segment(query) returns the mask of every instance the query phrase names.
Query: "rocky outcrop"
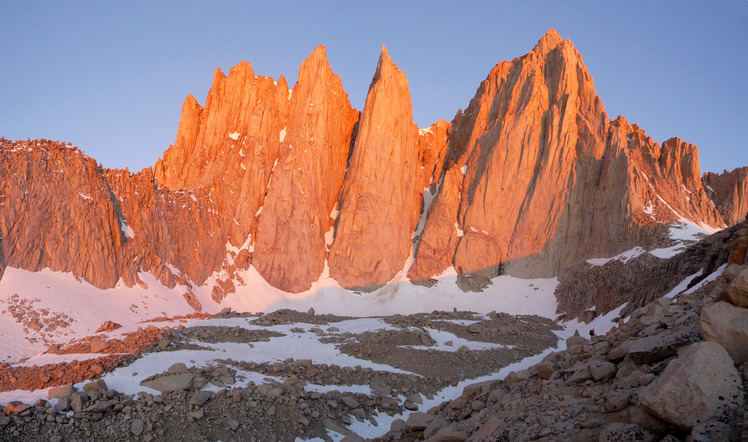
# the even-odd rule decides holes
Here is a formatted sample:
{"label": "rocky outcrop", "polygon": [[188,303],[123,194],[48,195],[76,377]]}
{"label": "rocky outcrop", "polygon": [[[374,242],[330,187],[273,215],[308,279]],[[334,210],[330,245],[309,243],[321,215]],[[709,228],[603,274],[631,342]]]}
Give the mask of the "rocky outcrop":
{"label": "rocky outcrop", "polygon": [[742,381],[729,356],[723,347],[713,342],[707,341],[694,344],[682,350],[677,358],[669,363],[660,378],[640,391],[638,398],[644,406],[659,417],[676,426],[689,429],[712,418],[720,418],[744,403]]}
{"label": "rocky outcrop", "polygon": [[329,258],[330,274],[344,287],[357,287],[387,283],[402,269],[411,252],[412,236],[417,223],[421,200],[421,194],[418,184],[419,173],[418,130],[413,122],[411,102],[407,79],[390,58],[384,46],[360,119],[355,143],[340,198],[340,213]]}
{"label": "rocky outcrop", "polygon": [[740,167],[729,172],[725,170],[722,174],[718,174],[711,172],[705,173],[702,177],[702,182],[707,194],[717,209],[722,215],[728,225],[732,225],[744,219],[748,216],[748,167]]}
{"label": "rocky outcrop", "polygon": [[640,255],[627,260],[614,259],[600,266],[584,264],[569,269],[562,275],[560,283],[555,292],[559,305],[557,310],[567,318],[576,317],[589,307],[594,307],[594,316],[602,315],[625,303],[626,305],[621,313],[627,315],[658,297],[663,293],[668,293],[684,280],[691,277],[691,285],[695,284],[729,262],[737,254],[729,252],[742,242],[748,233],[744,223],[721,231],[701,241],[684,248],[682,252],[668,259],[662,259],[642,251]]}
{"label": "rocky outcrop", "polygon": [[310,288],[312,282],[317,280],[322,272],[332,238],[335,219],[333,214],[345,173],[354,125],[358,119],[358,112],[351,107],[339,77],[333,73],[327,61],[324,47],[318,47],[301,66],[291,101],[287,126],[282,131],[280,153],[258,222],[253,262],[260,273],[273,286],[291,292],[299,292]]}
{"label": "rocky outcrop", "polygon": [[253,231],[257,212],[262,206],[274,165],[278,159],[283,129],[287,123],[291,93],[283,76],[276,82],[271,78],[255,76],[249,63],[243,62],[231,68],[228,78],[217,68],[204,108],[200,107],[190,94],[185,101],[175,144],[169,148],[152,169],[158,185],[174,190],[193,191],[200,189],[211,197],[223,221],[222,230],[234,246],[241,246]]}
{"label": "rocky outcrop", "polygon": [[739,366],[748,361],[748,309],[732,305],[726,302],[717,302],[704,308],[701,314],[700,321],[704,340],[717,342],[725,349],[733,360],[735,365]]}

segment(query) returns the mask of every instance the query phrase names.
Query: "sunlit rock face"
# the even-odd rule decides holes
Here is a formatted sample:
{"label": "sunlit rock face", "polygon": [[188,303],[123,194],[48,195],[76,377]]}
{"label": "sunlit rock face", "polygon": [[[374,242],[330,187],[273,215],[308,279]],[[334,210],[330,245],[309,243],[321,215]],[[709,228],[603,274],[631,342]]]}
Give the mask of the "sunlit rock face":
{"label": "sunlit rock face", "polygon": [[344,177],[354,126],[358,119],[358,112],[351,107],[339,77],[332,72],[325,55],[325,49],[321,47],[316,49],[301,66],[298,83],[294,87],[286,130],[281,146],[277,165],[274,169],[261,214],[259,215],[253,261],[260,274],[274,286],[290,292],[298,292],[309,289],[312,283],[322,274],[329,244],[335,220],[331,216],[336,205]]}
{"label": "sunlit rock face", "polygon": [[340,201],[340,214],[329,259],[330,275],[345,287],[353,287],[386,283],[402,268],[411,251],[412,235],[418,221],[421,196],[419,184],[418,130],[412,119],[412,109],[407,79],[391,60],[384,47],[359,122],[358,131]]}
{"label": "sunlit rock face", "polygon": [[74,147],[45,140],[16,142],[0,139],[0,278],[6,265],[31,270],[46,268],[69,272],[103,289],[119,283],[140,284],[139,272],[151,272],[168,287],[184,285],[185,301],[199,309],[194,288],[211,280],[213,301],[220,302],[244,282],[239,272],[252,266],[273,286],[295,294],[309,289],[326,271],[344,287],[357,288],[384,284],[401,274],[415,281],[433,279],[445,271],[511,273],[521,276],[554,276],[590,257],[612,256],[635,246],[652,247],[667,239],[665,224],[686,221],[713,230],[742,219],[748,209],[747,168],[700,177],[697,147],[676,137],[657,144],[642,129],[621,117],[609,120],[586,66],[572,43],[551,30],[524,56],[495,65],[466,108],[450,122],[443,120],[420,130],[414,125],[408,81],[383,47],[362,112],[353,109],[339,77],[332,70],[321,46],[302,63],[296,85],[291,90],[283,77],[277,80],[255,75],[249,62],[238,63],[227,76],[217,69],[204,107],[190,94],[184,102],[176,139],[154,166],[135,173],[104,168]]}

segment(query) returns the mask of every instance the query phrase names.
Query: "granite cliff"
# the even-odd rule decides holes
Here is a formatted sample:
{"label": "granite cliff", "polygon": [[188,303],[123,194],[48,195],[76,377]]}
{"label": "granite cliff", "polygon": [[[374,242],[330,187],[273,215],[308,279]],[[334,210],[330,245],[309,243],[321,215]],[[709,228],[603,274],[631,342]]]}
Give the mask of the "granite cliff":
{"label": "granite cliff", "polygon": [[612,256],[636,246],[648,249],[668,243],[667,225],[684,221],[715,231],[742,220],[748,208],[746,168],[700,177],[698,148],[676,137],[657,144],[642,128],[619,117],[611,121],[594,87],[594,82],[575,46],[551,29],[527,55],[495,65],[466,108],[449,123],[443,120],[421,130],[414,125],[408,81],[383,47],[362,112],[353,109],[341,81],[328,64],[324,47],[318,47],[301,65],[296,85],[255,75],[250,64],[242,61],[226,75],[217,69],[204,107],[190,94],[184,102],[176,139],[154,166],[138,172],[107,169],[68,144],[45,140],[11,141],[0,138],[0,278],[6,265],[33,271],[45,268],[70,272],[100,288],[141,284],[140,272],[151,272],[166,286],[185,285],[185,301],[201,309],[191,290],[211,279],[213,300],[218,303],[244,281],[238,271],[253,266],[270,285],[295,294],[309,289],[326,271],[345,288],[377,287],[405,274],[413,282],[433,280],[446,271],[493,276],[505,271],[524,276],[561,275],[589,258]]}

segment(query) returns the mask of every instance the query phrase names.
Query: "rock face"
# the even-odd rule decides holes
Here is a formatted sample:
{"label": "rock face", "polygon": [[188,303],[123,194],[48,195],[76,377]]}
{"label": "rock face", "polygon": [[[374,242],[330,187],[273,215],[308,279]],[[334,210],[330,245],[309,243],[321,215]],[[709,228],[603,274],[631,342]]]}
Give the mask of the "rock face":
{"label": "rock face", "polygon": [[418,130],[413,122],[411,102],[407,79],[391,60],[384,46],[359,123],[358,131],[340,201],[340,214],[329,259],[330,273],[344,288],[387,283],[402,268],[411,251],[413,233],[417,224],[420,205],[418,144]]}
{"label": "rock face", "polygon": [[691,428],[714,417],[719,417],[725,412],[742,404],[743,400],[742,382],[732,360],[723,347],[714,342],[706,341],[691,345],[680,352],[678,358],[670,362],[660,378],[640,391],[639,398],[642,404],[659,417],[678,427]]}
{"label": "rock face", "polygon": [[652,244],[652,226],[685,218],[719,228],[725,222],[709,202],[699,179],[698,153],[695,147],[676,138],[668,140],[660,147],[639,128],[620,117],[614,121],[609,121],[584,63],[570,41],[561,39],[555,31],[549,31],[528,55],[496,66],[482,84],[465,112],[460,112],[453,122],[443,177],[420,239],[415,264],[408,275],[415,279],[426,279],[439,274],[451,265],[461,274],[509,263],[513,273],[531,276],[553,275],[584,256],[608,256],[612,250],[622,251],[637,245]]}
{"label": "rock face", "polygon": [[710,199],[724,218],[727,224],[732,225],[744,219],[748,214],[748,167],[740,167],[729,172],[725,171],[721,174],[716,174],[711,172],[705,173],[702,177],[702,182]]}
{"label": "rock face", "polygon": [[298,292],[308,289],[322,272],[332,238],[335,220],[332,216],[344,178],[351,138],[358,114],[350,105],[339,78],[332,71],[327,61],[324,48],[320,47],[302,64],[291,100],[288,125],[281,131],[281,147],[278,159],[259,219],[253,262],[265,279],[274,286],[290,292]]}
{"label": "rock face", "polygon": [[[184,102],[176,139],[152,168],[136,172],[105,169],[73,147],[45,140],[13,142],[0,138],[0,278],[6,265],[34,271],[46,268],[69,272],[103,289],[120,282],[143,285],[139,275],[147,271],[168,287],[183,286],[184,302],[200,311],[196,288],[210,281],[209,294],[219,304],[244,283],[240,272],[253,266],[271,285],[289,292],[305,292],[329,268],[329,274],[345,287],[370,287],[386,283],[404,270],[412,281],[427,281],[451,269],[465,275],[461,287],[479,290],[484,280],[503,272],[532,277],[561,275],[588,258],[611,256],[636,246],[655,247],[667,241],[667,224],[685,220],[716,230],[741,218],[748,209],[746,168],[700,178],[697,147],[673,137],[660,145],[622,117],[609,120],[587,68],[572,43],[551,29],[527,55],[494,66],[465,111],[459,111],[451,123],[442,120],[419,131],[414,124],[407,80],[383,48],[361,115],[351,107],[339,78],[332,71],[321,46],[302,63],[297,84],[291,90],[283,77],[275,80],[255,75],[250,63],[241,62],[226,75],[217,69],[204,107],[190,94]],[[614,293],[582,296],[601,312],[619,301]]]}

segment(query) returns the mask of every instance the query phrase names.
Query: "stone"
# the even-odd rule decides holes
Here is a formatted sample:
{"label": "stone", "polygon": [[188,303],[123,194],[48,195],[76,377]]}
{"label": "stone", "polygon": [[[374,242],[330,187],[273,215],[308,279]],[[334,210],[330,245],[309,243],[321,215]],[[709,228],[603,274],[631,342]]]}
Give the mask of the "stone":
{"label": "stone", "polygon": [[74,392],[70,397],[70,407],[73,411],[78,412],[82,412],[84,405],[89,401],[88,395],[84,392]]}
{"label": "stone", "polygon": [[737,430],[726,423],[714,420],[710,420],[694,426],[688,438],[688,442],[710,442],[719,440],[723,441],[738,442],[741,440],[741,435]]}
{"label": "stone", "polygon": [[118,402],[117,400],[111,400],[109,401],[99,401],[92,404],[85,408],[83,411],[90,413],[103,413],[109,411],[111,411]]}
{"label": "stone", "polygon": [[479,323],[473,323],[469,325],[467,329],[469,333],[474,334],[479,334],[483,332],[483,326]]}
{"label": "stone", "polygon": [[57,403],[54,408],[58,411],[66,411],[70,409],[70,399],[67,397],[62,397],[60,398],[59,398]]}
{"label": "stone", "polygon": [[677,354],[678,348],[693,342],[698,338],[698,335],[689,330],[675,332],[665,331],[659,334],[639,339],[633,342],[629,347],[628,354],[635,363],[642,364],[655,362]]}
{"label": "stone", "polygon": [[423,431],[423,435],[424,439],[427,439],[434,435],[441,429],[447,426],[448,422],[441,416],[438,416],[433,419],[430,422],[427,426]]}
{"label": "stone", "polygon": [[634,424],[618,423],[610,423],[603,426],[600,432],[598,439],[599,442],[649,442],[654,440],[655,434],[644,428]]}
{"label": "stone", "polygon": [[189,402],[190,405],[201,406],[213,397],[213,393],[209,391],[197,391],[191,398]]}
{"label": "stone", "polygon": [[554,374],[558,367],[552,362],[547,360],[544,360],[534,366],[534,370],[538,376],[542,379],[548,380]]}
{"label": "stone", "polygon": [[310,315],[314,316],[315,314],[315,310],[314,308],[310,308],[307,312],[308,315]]}
{"label": "stone", "polygon": [[406,424],[404,420],[400,419],[396,419],[392,421],[390,428],[390,432],[396,433],[397,432],[401,432],[405,430],[406,428]]}
{"label": "stone", "polygon": [[240,426],[240,422],[237,420],[233,419],[229,419],[228,423],[229,427],[232,431],[236,431],[239,427]]}
{"label": "stone", "polygon": [[97,329],[95,333],[99,333],[108,332],[115,330],[122,327],[120,324],[107,320]]}
{"label": "stone", "polygon": [[[330,430],[343,435],[348,435],[352,432],[335,420],[330,418],[325,418],[323,422],[326,429]],[[396,424],[394,421],[392,425]]]}
{"label": "stone", "polygon": [[187,373],[188,371],[186,364],[182,363],[176,363],[172,365],[167,369],[167,373],[174,374],[180,374]]}
{"label": "stone", "polygon": [[420,343],[425,346],[430,347],[436,344],[436,342],[428,333],[421,331],[418,332]]}
{"label": "stone", "polygon": [[141,419],[135,418],[137,419],[133,419],[130,423],[130,430],[132,434],[136,436],[140,436],[143,432],[145,427],[144,423]]}
{"label": "stone", "polygon": [[90,342],[90,352],[93,353],[100,353],[102,352],[109,347],[108,343],[105,341],[97,340]]}
{"label": "stone", "polygon": [[748,360],[748,308],[737,307],[726,302],[716,302],[703,308],[700,318],[703,339],[707,341],[713,341],[722,345],[734,361],[735,365],[739,366]]}
{"label": "stone", "polygon": [[435,417],[436,416],[428,414],[421,412],[411,412],[408,418],[405,422],[405,427],[410,430],[417,431],[424,430]]}
{"label": "stone", "polygon": [[439,430],[435,435],[428,439],[428,441],[433,442],[463,442],[468,438],[468,434],[462,431],[457,430],[451,427],[446,427]]}
{"label": "stone", "polygon": [[186,413],[187,416],[192,418],[196,420],[202,419],[204,416],[204,412],[201,408],[200,410],[189,412]]}
{"label": "stone", "polygon": [[607,392],[603,396],[605,403],[605,407],[606,411],[611,412],[619,411],[623,409],[629,405],[630,394],[628,391],[620,390],[615,390]]}
{"label": "stone", "polygon": [[631,340],[626,340],[619,343],[619,345],[615,347],[608,352],[608,358],[612,361],[617,361],[622,359],[628,354],[630,346],[635,342]]}
{"label": "stone", "polygon": [[63,385],[64,386],[52,387],[48,392],[48,398],[65,398],[70,396],[74,392],[78,390],[71,384]]}
{"label": "stone", "polygon": [[380,406],[385,410],[397,410],[399,405],[397,400],[393,397],[389,396],[385,396],[381,398]]}
{"label": "stone", "polygon": [[31,408],[28,404],[18,401],[10,401],[3,410],[7,413],[19,414]]}
{"label": "stone", "polygon": [[614,376],[617,370],[615,364],[606,361],[594,360],[588,363],[589,367],[590,374],[595,381],[598,381]]}
{"label": "stone", "polygon": [[511,372],[506,376],[505,381],[509,383],[516,383],[520,382],[525,381],[531,378],[531,373],[527,370],[520,370]]}
{"label": "stone", "polygon": [[718,300],[723,300],[738,307],[744,308],[748,308],[748,267],[743,267],[743,268],[730,284],[724,292],[719,295]]}
{"label": "stone", "polygon": [[742,406],[744,393],[741,380],[728,353],[719,344],[709,341],[704,341],[683,348],[676,359],[672,361],[655,381],[640,390],[638,399],[650,412],[662,419],[678,427],[689,429],[712,418],[722,416],[731,409]]}
{"label": "stone", "polygon": [[192,381],[195,376],[190,373],[184,373],[182,374],[176,374],[163,376],[150,380],[142,381],[140,385],[157,390],[162,393],[167,392],[183,390],[189,390],[192,385]]}
{"label": "stone", "polygon": [[88,383],[83,386],[83,391],[90,392],[94,391],[99,392],[105,392],[109,390],[106,383],[103,379],[99,379]]}
{"label": "stone", "polygon": [[582,362],[580,362],[566,369],[560,370],[554,373],[553,379],[558,379],[568,383],[581,383],[593,378],[591,373],[589,364]]}
{"label": "stone", "polygon": [[343,396],[342,396],[341,400],[347,407],[352,409],[360,407],[360,403],[354,396],[350,395],[345,395]]}

